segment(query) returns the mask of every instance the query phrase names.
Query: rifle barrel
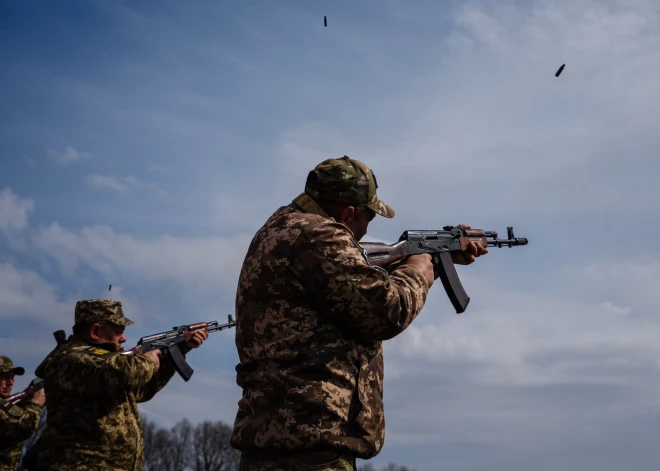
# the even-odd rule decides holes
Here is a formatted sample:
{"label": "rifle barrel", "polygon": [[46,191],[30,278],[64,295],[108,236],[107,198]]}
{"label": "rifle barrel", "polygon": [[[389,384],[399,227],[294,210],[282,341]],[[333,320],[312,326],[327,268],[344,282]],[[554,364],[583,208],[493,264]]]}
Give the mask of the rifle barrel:
{"label": "rifle barrel", "polygon": [[235,327],[236,323],[233,321],[228,323],[220,325],[216,325],[210,328],[208,328],[208,331],[211,332],[222,330],[228,328]]}
{"label": "rifle barrel", "polygon": [[498,247],[507,246],[509,247],[527,245],[529,241],[525,238],[517,238],[513,239],[502,239],[488,240],[486,245],[490,247],[494,246]]}

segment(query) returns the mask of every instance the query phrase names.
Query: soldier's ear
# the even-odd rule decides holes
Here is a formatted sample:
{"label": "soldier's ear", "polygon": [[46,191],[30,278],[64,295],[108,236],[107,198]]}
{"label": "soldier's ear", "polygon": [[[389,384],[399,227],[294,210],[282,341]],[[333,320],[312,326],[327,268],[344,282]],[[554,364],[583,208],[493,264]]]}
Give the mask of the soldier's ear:
{"label": "soldier's ear", "polygon": [[349,223],[354,219],[355,211],[355,207],[351,206],[347,206],[342,209],[342,210],[340,214],[340,217],[338,222],[343,223],[349,222]]}
{"label": "soldier's ear", "polygon": [[102,328],[100,324],[99,323],[95,323],[90,327],[89,331],[89,335],[91,339],[95,341],[99,341],[102,330]]}

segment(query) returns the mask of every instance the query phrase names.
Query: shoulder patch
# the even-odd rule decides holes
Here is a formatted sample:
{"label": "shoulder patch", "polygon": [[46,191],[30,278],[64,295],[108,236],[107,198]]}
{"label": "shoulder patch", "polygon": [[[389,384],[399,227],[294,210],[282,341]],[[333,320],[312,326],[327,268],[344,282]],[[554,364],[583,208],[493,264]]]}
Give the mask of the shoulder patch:
{"label": "shoulder patch", "polygon": [[83,351],[92,355],[99,356],[104,356],[113,353],[107,350],[92,346],[90,346],[83,349]]}
{"label": "shoulder patch", "polygon": [[2,409],[8,414],[13,416],[18,417],[22,416],[24,412],[23,409],[16,405],[13,405],[9,403],[2,403]]}

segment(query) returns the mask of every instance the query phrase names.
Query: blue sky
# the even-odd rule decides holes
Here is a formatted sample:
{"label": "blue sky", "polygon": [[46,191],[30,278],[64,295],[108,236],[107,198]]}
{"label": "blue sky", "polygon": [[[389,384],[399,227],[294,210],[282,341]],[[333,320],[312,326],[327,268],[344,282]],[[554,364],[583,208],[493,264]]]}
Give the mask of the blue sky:
{"label": "blue sky", "polygon": [[[129,342],[176,324],[216,319],[223,323],[233,310],[236,279],[250,238],[270,214],[302,191],[307,172],[325,158],[348,155],[369,164],[378,176],[380,197],[398,211],[395,220],[375,219],[368,238],[394,242],[405,229],[428,229],[461,222],[503,233],[510,224],[529,246],[495,251],[459,273],[472,300],[467,312],[457,317],[439,283],[432,289],[425,310],[406,332],[385,344],[387,439],[376,465],[394,461],[425,470],[656,469],[659,457],[652,439],[660,432],[658,284],[660,253],[653,240],[660,229],[658,135],[660,7],[655,1],[554,0],[523,2],[364,1],[360,2],[195,2],[5,2],[0,8],[1,97],[0,102],[0,350],[32,371],[53,345],[51,331],[72,326],[75,300],[111,296],[122,300],[137,325],[129,333]],[[185,416],[176,406],[185,401],[189,418],[233,421],[240,392],[235,384],[233,331],[223,331],[189,357],[196,373],[188,384],[177,378],[142,411],[166,425]],[[567,64],[559,79],[553,75],[562,62]]]}

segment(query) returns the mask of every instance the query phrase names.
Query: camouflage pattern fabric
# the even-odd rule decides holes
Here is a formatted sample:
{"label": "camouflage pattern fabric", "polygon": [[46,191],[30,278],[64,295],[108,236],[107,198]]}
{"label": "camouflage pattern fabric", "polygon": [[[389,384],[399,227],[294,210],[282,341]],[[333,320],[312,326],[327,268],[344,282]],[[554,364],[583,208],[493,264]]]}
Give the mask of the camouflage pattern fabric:
{"label": "camouflage pattern fabric", "polygon": [[0,356],[0,373],[12,372],[13,371],[15,375],[19,376],[24,374],[26,370],[22,367],[15,366],[10,358],[6,356]]}
{"label": "camouflage pattern fabric", "polygon": [[242,453],[240,462],[239,471],[357,471],[356,460],[354,457],[335,452],[322,451],[318,452],[297,453],[289,456],[281,456],[283,453],[252,453],[246,452]]}
{"label": "camouflage pattern fabric", "polygon": [[373,171],[360,161],[345,156],[339,159],[327,159],[316,166],[308,175],[304,193],[317,201],[338,204],[352,205],[358,207],[367,207],[384,217],[392,218],[396,215],[394,209],[379,200],[377,196],[377,181]]}
{"label": "camouflage pattern fabric", "polygon": [[127,326],[134,325],[134,322],[124,316],[123,310],[121,302],[109,299],[97,299],[91,300],[78,301],[75,308],[75,324],[81,324],[87,322],[96,322],[105,321],[120,325]]}
{"label": "camouflage pattern fabric", "polygon": [[240,362],[237,366],[237,384],[243,389],[231,439],[232,446],[242,451],[264,449],[278,450],[331,449],[361,458],[369,458],[377,455],[383,444],[385,433],[383,405],[383,357],[382,342],[403,332],[421,311],[428,293],[428,285],[422,273],[415,268],[403,265],[389,274],[368,264],[359,244],[347,227],[331,219],[309,195],[300,195],[291,206],[279,208],[253,238],[241,270],[236,297],[236,344]]}
{"label": "camouflage pattern fabric", "polygon": [[148,401],[167,384],[175,372],[173,362],[163,359],[157,372],[155,362],[145,355],[124,355],[112,352],[99,345],[91,345],[72,335],[64,345],[55,349],[36,370],[37,376],[44,378],[48,404],[47,426],[44,433],[38,459],[38,471],[141,471],[143,464],[143,439],[137,403]]}
{"label": "camouflage pattern fabric", "polygon": [[22,442],[27,439],[37,430],[42,412],[42,407],[35,403],[29,400],[22,400],[16,405],[3,404],[0,408],[0,471],[17,471],[19,466],[22,452]]}

